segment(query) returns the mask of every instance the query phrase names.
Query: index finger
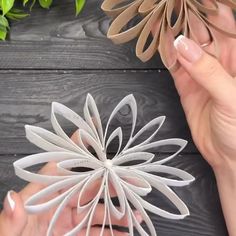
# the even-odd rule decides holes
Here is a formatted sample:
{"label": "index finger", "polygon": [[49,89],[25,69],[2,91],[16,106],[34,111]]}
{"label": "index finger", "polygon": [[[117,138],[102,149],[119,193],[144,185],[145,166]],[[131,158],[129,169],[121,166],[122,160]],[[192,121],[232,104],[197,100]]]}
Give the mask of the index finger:
{"label": "index finger", "polygon": [[[19,193],[23,201],[24,201],[30,197],[32,195],[38,192],[44,188],[45,187],[46,187],[45,185],[36,183],[29,183],[26,187],[22,189]],[[42,168],[39,172],[40,174],[47,175],[58,175],[57,167],[55,162],[50,162],[43,166]]]}

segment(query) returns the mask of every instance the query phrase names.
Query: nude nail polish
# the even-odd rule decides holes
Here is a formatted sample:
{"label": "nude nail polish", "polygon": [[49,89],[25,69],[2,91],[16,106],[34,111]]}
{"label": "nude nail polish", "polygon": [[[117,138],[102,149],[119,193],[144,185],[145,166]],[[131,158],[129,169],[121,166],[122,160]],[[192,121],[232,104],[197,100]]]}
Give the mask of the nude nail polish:
{"label": "nude nail polish", "polygon": [[182,35],[179,35],[174,42],[174,45],[177,51],[179,52],[181,56],[185,58],[188,62],[193,63],[197,62],[201,57],[203,55],[203,51],[201,47],[196,43],[192,40],[191,40],[186,37]]}
{"label": "nude nail polish", "polygon": [[7,195],[7,199],[8,205],[9,205],[12,212],[14,211],[15,207],[15,202],[12,197],[12,194],[15,193],[11,190],[12,191],[8,191]]}

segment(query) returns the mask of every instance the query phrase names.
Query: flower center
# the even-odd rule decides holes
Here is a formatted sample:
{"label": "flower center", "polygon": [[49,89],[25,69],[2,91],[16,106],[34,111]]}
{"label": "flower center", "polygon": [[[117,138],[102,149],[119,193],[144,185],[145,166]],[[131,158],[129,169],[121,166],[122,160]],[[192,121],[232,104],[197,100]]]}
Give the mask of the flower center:
{"label": "flower center", "polygon": [[108,169],[112,168],[113,165],[112,160],[107,160],[105,161],[104,162],[104,167]]}

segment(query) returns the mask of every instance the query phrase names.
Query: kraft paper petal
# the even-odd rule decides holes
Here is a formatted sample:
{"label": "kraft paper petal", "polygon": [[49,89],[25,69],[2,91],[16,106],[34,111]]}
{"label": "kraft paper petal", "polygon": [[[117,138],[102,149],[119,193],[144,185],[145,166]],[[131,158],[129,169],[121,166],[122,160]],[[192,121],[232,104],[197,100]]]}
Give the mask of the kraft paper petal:
{"label": "kraft paper petal", "polygon": [[[207,6],[198,0],[133,0],[129,1],[121,0],[105,0],[101,7],[106,14],[114,19],[111,24],[107,34],[107,37],[117,44],[128,42],[137,37],[136,52],[137,57],[144,62],[150,60],[157,51],[158,51],[165,66],[170,70],[175,70],[179,67],[177,60],[174,46],[173,45],[174,39],[181,33],[188,37],[193,36],[193,40],[199,43],[192,31],[194,27],[191,23],[189,16],[190,10],[203,24],[203,26],[207,28],[209,39],[209,43],[214,43],[215,51],[212,55],[218,57],[220,52],[217,40],[214,34],[214,30],[228,37],[236,38],[236,32],[228,31],[220,27],[215,23],[207,18],[207,15],[217,15],[219,12],[218,2],[224,4],[235,10],[236,8],[236,0],[210,0]],[[136,17],[141,18],[138,22],[129,28],[127,28],[130,21]],[[148,45],[149,37],[152,37],[151,43]],[[173,16],[175,16],[175,20],[173,20]]]}

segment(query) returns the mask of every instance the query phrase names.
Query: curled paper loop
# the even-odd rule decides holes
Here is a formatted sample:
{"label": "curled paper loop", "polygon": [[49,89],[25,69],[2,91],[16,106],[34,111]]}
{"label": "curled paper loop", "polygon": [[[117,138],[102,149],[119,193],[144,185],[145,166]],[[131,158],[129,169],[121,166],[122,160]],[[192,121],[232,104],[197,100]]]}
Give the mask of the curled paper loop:
{"label": "curled paper loop", "polygon": [[[209,43],[212,42],[215,48],[215,56],[219,56],[219,48],[217,40],[214,35],[213,29],[227,36],[236,38],[236,32],[230,32],[219,26],[206,16],[213,15],[217,15],[219,12],[218,2],[224,4],[236,10],[236,2],[232,0],[212,0],[205,4],[201,1],[197,0],[133,0],[129,1],[121,0],[104,0],[104,1],[101,7],[105,13],[114,19],[110,26],[110,27],[106,36],[115,43],[119,44],[127,42],[137,37],[136,52],[137,57],[144,62],[149,61],[158,50],[164,64],[168,69],[173,70],[177,68],[177,59],[173,56],[177,53],[174,53],[175,49],[173,43],[176,36],[181,33],[188,37],[192,38],[199,43],[196,37],[193,37],[194,33],[194,27],[191,23],[197,19],[201,23],[201,27],[205,28],[209,35]],[[130,27],[129,26],[129,22],[135,18],[141,19]],[[191,19],[193,15],[196,19],[195,20]]]}
{"label": "curled paper loop", "polygon": [[[100,235],[108,225],[113,236],[112,219],[121,219],[127,216],[129,235],[134,236],[134,226],[141,236],[156,236],[156,231],[151,220],[146,211],[171,219],[182,219],[189,214],[188,208],[180,198],[171,190],[170,186],[185,186],[194,181],[194,177],[186,171],[167,166],[167,162],[178,155],[188,143],[184,140],[176,138],[154,141],[153,140],[164,122],[165,117],[161,116],[153,119],[137,132],[135,132],[137,117],[137,104],[133,95],[129,95],[122,99],[112,112],[103,131],[103,128],[99,112],[93,97],[89,94],[86,100],[84,108],[84,119],[64,105],[54,102],[52,106],[51,121],[54,128],[55,134],[42,128],[25,125],[27,139],[47,152],[27,156],[14,162],[15,173],[24,180],[46,185],[43,189],[32,196],[25,202],[25,208],[30,213],[39,214],[53,208],[54,212],[47,231],[47,236],[53,235],[55,225],[66,206],[76,201],[77,213],[81,218],[80,222],[65,235],[71,236],[80,233],[82,229],[87,228],[86,236],[89,236],[92,222],[101,200],[103,201],[105,211]],[[147,202],[142,198],[152,192],[153,187],[158,190],[177,208],[178,213],[169,212]],[[122,108],[129,106],[131,113],[131,127],[126,144],[123,139],[124,130],[120,127],[113,128],[112,122]],[[72,141],[61,126],[57,116],[61,116],[79,129],[77,143]],[[29,168],[52,161],[56,163],[56,173],[46,174],[32,172]],[[167,145],[175,146],[177,150],[161,159],[149,150],[158,150]],[[118,138],[118,148],[113,157],[109,160],[108,146]],[[138,222],[133,212],[132,207],[139,211],[146,225],[146,229]],[[112,199],[114,195],[118,197],[119,207],[115,205]],[[87,199],[91,190],[94,194],[91,199]],[[146,133],[147,139],[139,141]],[[83,168],[79,172],[77,168]]]}

